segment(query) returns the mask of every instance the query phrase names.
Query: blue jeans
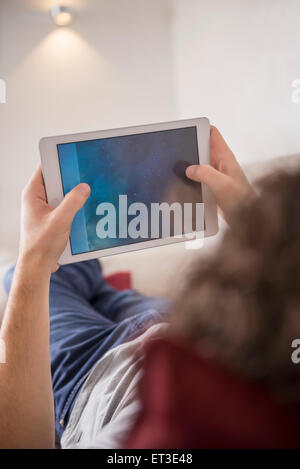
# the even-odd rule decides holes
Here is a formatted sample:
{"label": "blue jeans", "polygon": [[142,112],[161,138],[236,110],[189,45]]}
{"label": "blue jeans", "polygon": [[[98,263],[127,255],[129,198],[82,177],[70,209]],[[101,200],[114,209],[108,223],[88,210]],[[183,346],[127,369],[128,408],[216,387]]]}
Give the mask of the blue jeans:
{"label": "blue jeans", "polygon": [[[68,422],[69,417],[79,391],[95,363],[109,350],[136,337],[153,324],[164,321],[169,308],[168,300],[144,296],[133,290],[119,291],[109,285],[103,277],[100,263],[96,260],[63,266],[51,276],[50,289],[50,347],[51,367],[56,419],[55,425],[57,434],[61,436]],[[8,293],[11,284],[14,268],[8,271],[4,280],[5,287]]]}

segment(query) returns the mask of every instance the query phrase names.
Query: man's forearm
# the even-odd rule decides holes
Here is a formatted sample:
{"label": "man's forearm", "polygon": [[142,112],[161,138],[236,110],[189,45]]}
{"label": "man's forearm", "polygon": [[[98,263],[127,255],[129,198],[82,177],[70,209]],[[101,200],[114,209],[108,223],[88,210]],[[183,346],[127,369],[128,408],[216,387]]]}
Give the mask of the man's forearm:
{"label": "man's forearm", "polygon": [[1,331],[1,336],[6,346],[6,364],[0,364],[0,447],[18,448],[35,447],[54,447],[54,415],[49,350],[49,286],[50,272],[44,269],[41,260],[29,257],[18,260]]}

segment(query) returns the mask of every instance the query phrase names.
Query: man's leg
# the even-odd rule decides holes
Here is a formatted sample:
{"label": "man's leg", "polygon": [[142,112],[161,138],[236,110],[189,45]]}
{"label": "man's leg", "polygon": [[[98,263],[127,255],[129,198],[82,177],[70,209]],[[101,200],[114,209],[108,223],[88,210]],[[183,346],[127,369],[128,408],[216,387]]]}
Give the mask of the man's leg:
{"label": "man's leg", "polygon": [[141,333],[148,327],[155,323],[163,321],[163,315],[168,309],[165,300],[150,299],[130,290],[123,292],[118,291],[107,283],[103,277],[100,265],[97,260],[62,266],[56,273],[52,275],[50,289],[50,321],[51,331],[50,340],[51,362],[53,377],[53,386],[57,411],[57,416],[60,427],[65,427],[76,397],[85,379],[96,362],[109,350]]}
{"label": "man's leg", "polygon": [[[56,432],[61,436],[78,393],[85,379],[96,362],[110,349],[138,335],[149,326],[163,320],[164,313],[169,309],[166,300],[145,297],[133,291],[120,292],[108,285],[102,275],[98,260],[62,266],[51,278],[50,291],[50,346],[51,364],[56,417]],[[7,273],[5,281],[8,290],[12,275],[12,270]]]}

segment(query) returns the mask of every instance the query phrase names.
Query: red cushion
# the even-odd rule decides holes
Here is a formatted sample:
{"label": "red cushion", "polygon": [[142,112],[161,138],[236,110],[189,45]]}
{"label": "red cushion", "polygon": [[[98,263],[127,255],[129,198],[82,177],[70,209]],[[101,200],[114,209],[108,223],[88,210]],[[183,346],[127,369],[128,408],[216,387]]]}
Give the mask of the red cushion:
{"label": "red cushion", "polygon": [[118,290],[123,291],[131,288],[131,273],[129,272],[119,272],[115,273],[105,277],[106,281],[112,286]]}
{"label": "red cushion", "polygon": [[192,350],[183,345],[159,338],[147,345],[143,379],[141,385],[142,410],[125,446],[130,449],[135,448],[253,448],[277,448],[300,447],[299,433],[297,429],[297,416],[299,417],[299,408],[295,408],[275,402],[267,391],[259,385],[243,381],[223,370],[210,361],[202,358]]}

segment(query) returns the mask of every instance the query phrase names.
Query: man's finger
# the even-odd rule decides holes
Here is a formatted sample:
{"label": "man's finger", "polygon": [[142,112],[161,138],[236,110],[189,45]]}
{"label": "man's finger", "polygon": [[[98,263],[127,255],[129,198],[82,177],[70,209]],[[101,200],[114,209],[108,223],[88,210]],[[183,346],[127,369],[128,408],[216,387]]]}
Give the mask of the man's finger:
{"label": "man's finger", "polygon": [[210,148],[210,153],[211,163],[215,168],[220,170],[220,166],[222,166],[222,171],[234,177],[241,177],[242,172],[240,167],[233,153],[225,141],[223,137],[217,128],[211,125]]}
{"label": "man's finger", "polygon": [[28,198],[40,198],[44,201],[46,201],[46,196],[43,178],[41,167],[42,166],[38,165],[24,190],[24,194]]}
{"label": "man's finger", "polygon": [[215,169],[209,165],[190,165],[186,170],[186,176],[190,179],[195,181],[205,183],[211,190],[217,199],[218,199],[224,195],[224,190],[229,186],[230,182],[229,177]]}
{"label": "man's finger", "polygon": [[81,183],[73,189],[66,195],[64,199],[60,204],[55,210],[55,216],[60,218],[66,222],[66,223],[71,224],[75,215],[78,211],[84,204],[88,198],[90,194],[91,190],[89,185],[85,183]]}
{"label": "man's finger", "polygon": [[210,139],[210,143],[212,156],[216,156],[216,158],[223,158],[227,159],[231,161],[233,160],[236,161],[235,157],[233,153],[227,144],[223,137],[219,131],[215,126],[211,126]]}

